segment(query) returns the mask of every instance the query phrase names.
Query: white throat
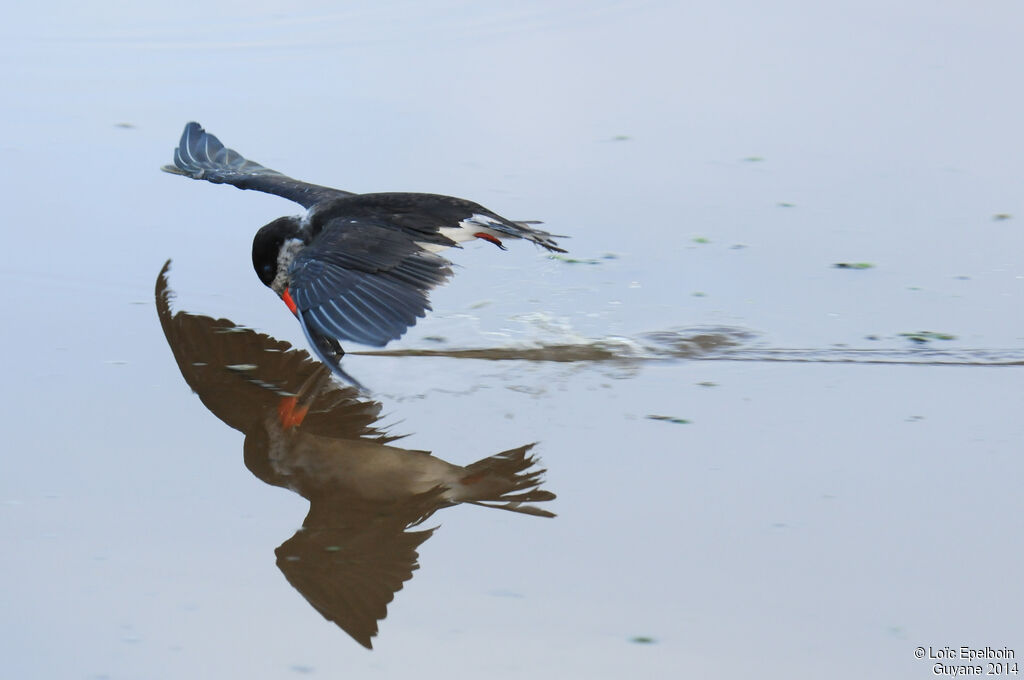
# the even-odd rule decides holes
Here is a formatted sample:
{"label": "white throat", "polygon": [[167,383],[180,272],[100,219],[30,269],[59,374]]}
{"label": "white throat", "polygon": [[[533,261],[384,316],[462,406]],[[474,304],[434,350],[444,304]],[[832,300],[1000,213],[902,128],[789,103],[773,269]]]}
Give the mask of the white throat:
{"label": "white throat", "polygon": [[270,286],[278,295],[282,295],[290,282],[289,269],[292,262],[305,245],[303,241],[297,238],[292,238],[285,241],[282,245],[279,251],[277,261],[277,270],[276,275]]}

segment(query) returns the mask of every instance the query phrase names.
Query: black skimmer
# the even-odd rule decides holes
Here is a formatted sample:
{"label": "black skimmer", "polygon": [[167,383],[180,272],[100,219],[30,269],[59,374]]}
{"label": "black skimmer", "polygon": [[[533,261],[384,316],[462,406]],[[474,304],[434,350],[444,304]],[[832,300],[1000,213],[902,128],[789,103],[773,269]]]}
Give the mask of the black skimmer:
{"label": "black skimmer", "polygon": [[504,249],[504,239],[526,239],[552,252],[565,252],[554,240],[557,236],[532,226],[537,223],[509,220],[473,202],[444,195],[396,192],[359,194],[303,182],[251,161],[229,148],[195,122],[187,123],[174,156],[174,164],[161,168],[170,173],[277,195],[306,207],[305,214],[278,218],[260,229],[253,240],[253,265],[261,281],[279,295],[298,320],[315,353],[342,378],[358,386],[357,382],[340,368],[343,340],[380,348],[400,336],[430,309],[429,292],[452,276],[451,263],[438,252],[478,238]]}

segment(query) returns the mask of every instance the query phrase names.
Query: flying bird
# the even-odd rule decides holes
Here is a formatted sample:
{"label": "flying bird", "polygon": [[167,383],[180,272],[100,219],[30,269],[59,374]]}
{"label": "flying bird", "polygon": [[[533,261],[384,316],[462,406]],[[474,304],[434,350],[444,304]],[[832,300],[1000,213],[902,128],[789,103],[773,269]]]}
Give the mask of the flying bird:
{"label": "flying bird", "polygon": [[339,376],[359,387],[359,383],[341,369],[342,340],[380,347],[401,336],[430,310],[429,292],[452,276],[451,263],[438,252],[478,238],[505,250],[504,239],[526,239],[550,251],[564,253],[555,240],[557,236],[535,227],[536,222],[511,221],[473,202],[445,195],[395,192],[359,194],[299,181],[248,159],[223,144],[196,122],[187,123],[174,156],[174,165],[162,166],[165,172],[277,195],[304,206],[305,214],[279,218],[262,227],[255,235],[252,252],[253,266],[261,281],[278,295],[297,318],[314,352]]}

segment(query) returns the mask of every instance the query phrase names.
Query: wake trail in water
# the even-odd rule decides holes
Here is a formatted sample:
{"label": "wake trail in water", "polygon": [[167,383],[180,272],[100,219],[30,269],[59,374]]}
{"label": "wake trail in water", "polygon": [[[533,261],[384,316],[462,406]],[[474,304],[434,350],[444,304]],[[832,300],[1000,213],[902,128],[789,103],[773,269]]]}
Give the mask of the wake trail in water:
{"label": "wake trail in water", "polygon": [[636,337],[611,337],[579,342],[556,343],[517,347],[474,348],[404,349],[349,352],[354,355],[400,357],[436,357],[498,361],[560,362],[567,363],[602,362],[632,363],[669,360],[863,364],[870,365],[977,366],[999,367],[1024,366],[1024,349],[959,349],[941,350],[930,347],[916,347],[904,349],[861,349],[841,347],[816,348],[775,348],[753,346],[759,336],[748,329],[717,327],[713,328],[683,328],[644,334]]}

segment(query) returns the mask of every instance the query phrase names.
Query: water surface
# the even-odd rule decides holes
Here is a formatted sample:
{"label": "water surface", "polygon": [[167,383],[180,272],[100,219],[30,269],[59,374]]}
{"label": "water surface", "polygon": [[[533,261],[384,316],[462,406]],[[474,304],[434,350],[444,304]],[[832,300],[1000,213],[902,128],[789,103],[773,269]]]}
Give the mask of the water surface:
{"label": "water surface", "polygon": [[[17,678],[343,677],[930,677],[933,663],[913,658],[917,645],[1024,647],[1020,618],[1021,440],[1024,275],[1018,29],[1024,13],[1016,3],[592,2],[464,3],[183,3],[143,9],[112,3],[13,7],[0,33],[6,243],[3,263],[5,472],[0,478],[0,534],[7,548],[0,599],[1,674]],[[233,322],[302,348],[302,331],[252,273],[248,251],[256,228],[297,208],[277,198],[160,174],[187,120],[197,120],[247,157],[303,179],[355,191],[431,191],[470,198],[514,219],[538,219],[567,239],[572,262],[520,245],[503,254],[483,242],[455,253],[456,278],[433,296],[434,312],[382,356],[348,356],[346,366],[373,389],[374,427],[459,467],[533,443],[553,519],[462,504],[438,510],[415,531],[441,527],[416,547],[418,566],[391,603],[370,652],[316,610],[280,569],[274,550],[301,528],[310,504],[297,493],[264,484],[245,468],[245,440],[190,392],[154,312],[153,284],[168,257],[176,311]]]}

